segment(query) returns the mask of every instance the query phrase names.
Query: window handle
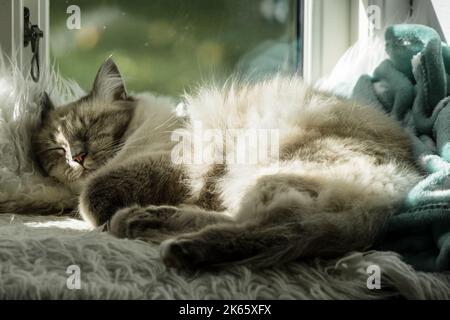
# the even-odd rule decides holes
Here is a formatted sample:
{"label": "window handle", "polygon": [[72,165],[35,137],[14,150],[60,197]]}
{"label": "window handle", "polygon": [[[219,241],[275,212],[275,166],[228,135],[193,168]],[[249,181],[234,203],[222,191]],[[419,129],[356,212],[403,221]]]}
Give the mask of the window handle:
{"label": "window handle", "polygon": [[39,46],[40,38],[43,38],[44,35],[42,30],[37,25],[33,25],[30,21],[30,12],[28,7],[24,7],[24,47],[27,47],[31,43],[32,56],[31,63],[31,68],[30,73],[32,78],[34,82],[38,82],[40,77],[40,71],[39,50]]}

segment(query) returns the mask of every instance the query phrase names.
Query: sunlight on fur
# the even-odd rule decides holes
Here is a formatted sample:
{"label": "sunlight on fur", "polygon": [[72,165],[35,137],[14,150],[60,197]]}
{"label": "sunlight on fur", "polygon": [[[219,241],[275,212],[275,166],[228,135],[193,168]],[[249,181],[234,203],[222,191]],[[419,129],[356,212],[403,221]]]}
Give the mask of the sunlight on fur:
{"label": "sunlight on fur", "polygon": [[25,222],[24,225],[28,227],[37,228],[51,228],[70,229],[84,231],[92,230],[91,226],[85,222],[80,220],[67,218],[68,219],[62,220],[51,220],[43,222]]}

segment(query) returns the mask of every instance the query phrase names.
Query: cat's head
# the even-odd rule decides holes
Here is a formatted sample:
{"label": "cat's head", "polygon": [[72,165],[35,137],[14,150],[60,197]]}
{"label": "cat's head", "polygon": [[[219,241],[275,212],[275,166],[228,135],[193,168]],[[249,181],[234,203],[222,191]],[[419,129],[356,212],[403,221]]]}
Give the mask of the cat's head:
{"label": "cat's head", "polygon": [[71,103],[56,108],[45,93],[42,105],[41,123],[32,137],[32,148],[39,164],[46,173],[67,185],[75,187],[88,175],[105,164],[109,160],[120,150],[124,134],[131,120],[134,108],[133,99],[129,98],[126,92],[124,83],[116,65],[110,57],[100,68],[95,79],[93,87],[89,94]]}

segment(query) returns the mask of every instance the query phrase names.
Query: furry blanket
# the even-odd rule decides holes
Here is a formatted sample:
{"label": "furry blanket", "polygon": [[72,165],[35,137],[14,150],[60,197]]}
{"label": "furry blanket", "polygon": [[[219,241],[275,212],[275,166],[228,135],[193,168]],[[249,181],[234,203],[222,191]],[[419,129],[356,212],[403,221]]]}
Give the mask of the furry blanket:
{"label": "furry blanket", "polygon": [[[65,81],[52,74],[45,75],[39,84],[34,84],[9,65],[1,62],[0,67],[0,299],[241,299],[376,299],[400,296],[413,299],[450,299],[450,276],[415,271],[395,254],[390,252],[351,253],[342,259],[326,261],[317,259],[312,261],[293,263],[278,268],[254,271],[242,266],[214,272],[187,273],[165,268],[159,257],[158,248],[143,242],[115,238],[108,234],[89,229],[86,223],[74,218],[59,216],[38,216],[39,212],[30,212],[31,215],[15,215],[7,212],[7,203],[28,199],[43,200],[49,197],[66,202],[71,193],[38,173],[30,157],[29,136],[37,119],[39,94],[45,89],[56,103],[68,100],[83,93],[75,83]],[[378,265],[381,271],[381,289],[368,289],[367,282],[371,282],[367,270],[370,265]],[[80,270],[80,289],[69,289],[68,284],[71,278],[68,268],[74,265]]]}
{"label": "furry blanket", "polygon": [[[90,231],[84,222],[66,217],[18,216],[6,214],[0,216],[0,299],[186,299],[377,299],[390,297],[400,294],[405,297],[414,299],[435,298],[450,299],[450,289],[443,283],[450,280],[442,276],[415,272],[394,254],[386,252],[353,253],[340,260],[332,261],[317,260],[306,263],[292,263],[281,268],[264,270],[256,272],[243,267],[237,267],[218,272],[187,273],[165,268],[159,258],[157,247],[140,241],[117,239],[105,233]],[[366,270],[369,265],[380,265],[382,290],[369,290],[366,285],[368,277]],[[71,264],[80,267],[80,289],[70,290],[66,284],[71,274],[65,273]]]}

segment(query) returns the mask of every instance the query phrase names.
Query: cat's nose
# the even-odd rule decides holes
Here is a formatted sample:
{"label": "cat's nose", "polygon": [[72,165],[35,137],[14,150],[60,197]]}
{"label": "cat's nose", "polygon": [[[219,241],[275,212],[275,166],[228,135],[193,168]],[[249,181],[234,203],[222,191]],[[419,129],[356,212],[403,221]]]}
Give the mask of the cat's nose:
{"label": "cat's nose", "polygon": [[76,154],[76,155],[72,157],[73,161],[74,161],[82,165],[87,154],[87,153],[83,151]]}

